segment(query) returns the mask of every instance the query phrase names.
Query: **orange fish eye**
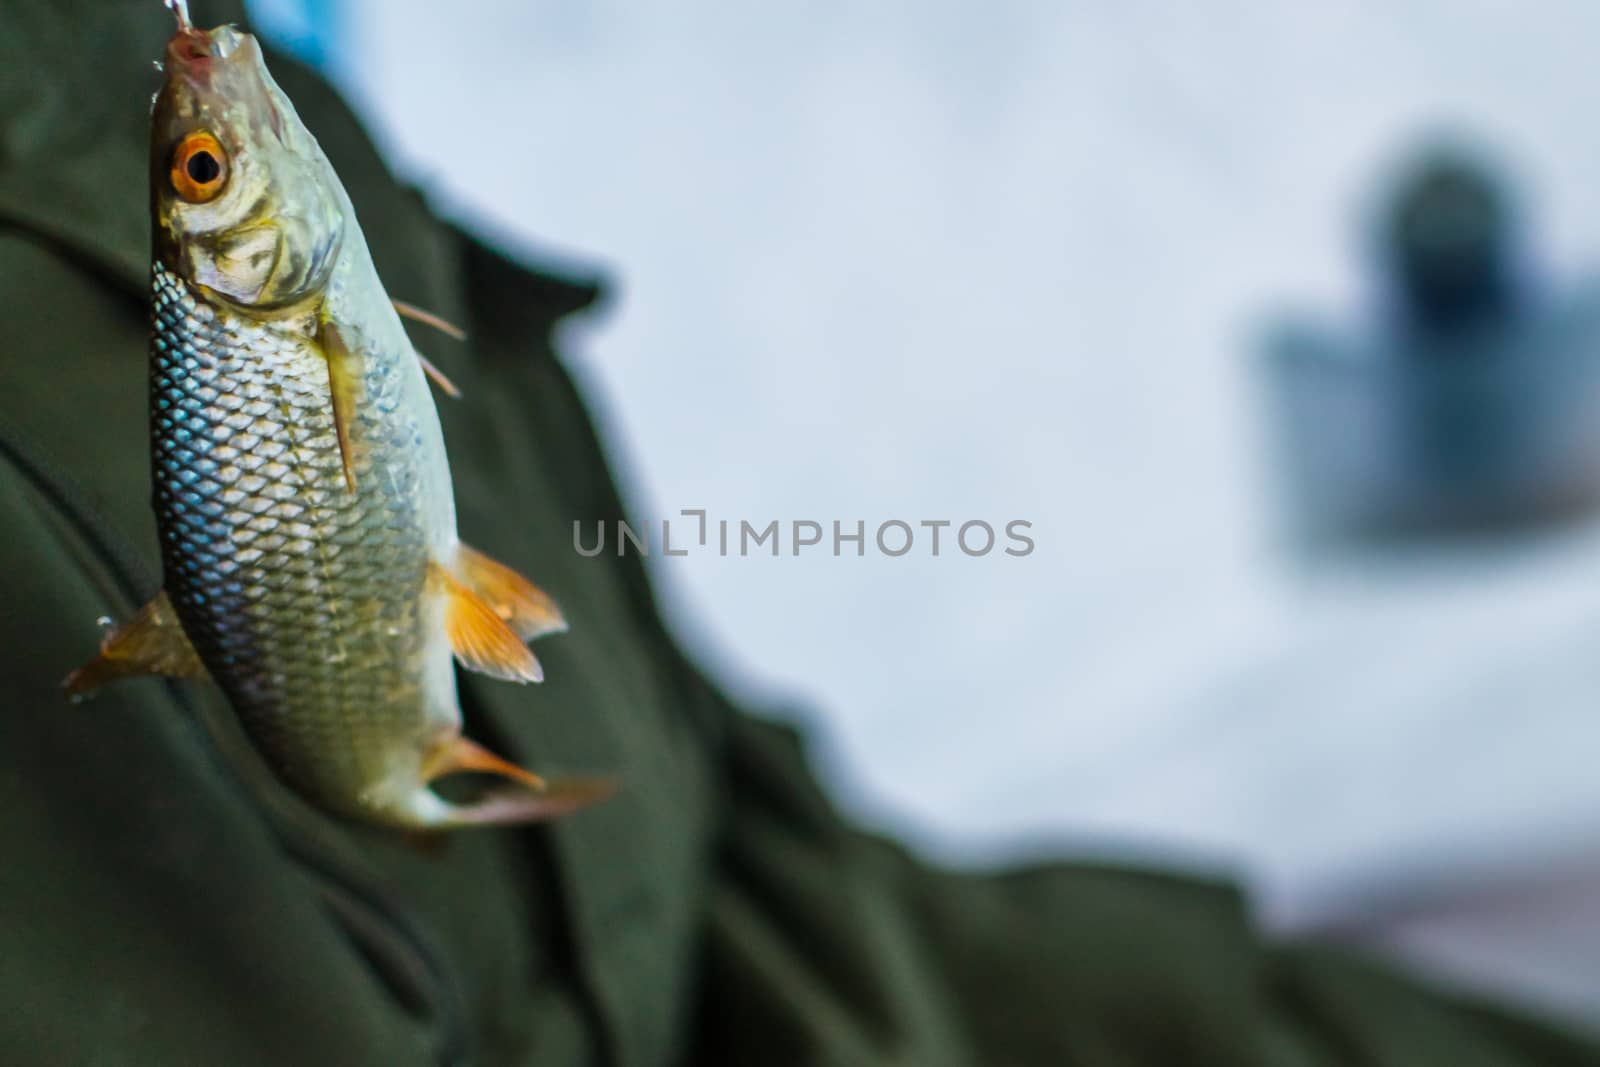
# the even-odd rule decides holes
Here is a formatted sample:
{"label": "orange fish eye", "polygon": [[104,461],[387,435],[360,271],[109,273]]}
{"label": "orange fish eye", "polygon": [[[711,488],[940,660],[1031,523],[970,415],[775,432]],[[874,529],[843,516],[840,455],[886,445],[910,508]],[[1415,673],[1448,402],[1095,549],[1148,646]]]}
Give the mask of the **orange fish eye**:
{"label": "orange fish eye", "polygon": [[180,141],[174,151],[170,174],[170,178],[174,191],[185,201],[196,204],[208,202],[220,194],[227,180],[228,164],[226,152],[216,138],[206,131],[190,133]]}

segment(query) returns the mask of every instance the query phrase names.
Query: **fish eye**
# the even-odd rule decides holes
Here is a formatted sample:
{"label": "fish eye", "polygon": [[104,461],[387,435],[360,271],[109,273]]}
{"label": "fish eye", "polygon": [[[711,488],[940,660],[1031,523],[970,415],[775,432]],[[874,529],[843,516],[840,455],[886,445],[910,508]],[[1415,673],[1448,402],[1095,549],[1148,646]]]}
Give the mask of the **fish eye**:
{"label": "fish eye", "polygon": [[220,143],[209,132],[199,131],[185,136],[175,148],[171,165],[170,178],[173,189],[184,201],[196,204],[208,202],[220,194],[226,182],[228,171],[227,155]]}

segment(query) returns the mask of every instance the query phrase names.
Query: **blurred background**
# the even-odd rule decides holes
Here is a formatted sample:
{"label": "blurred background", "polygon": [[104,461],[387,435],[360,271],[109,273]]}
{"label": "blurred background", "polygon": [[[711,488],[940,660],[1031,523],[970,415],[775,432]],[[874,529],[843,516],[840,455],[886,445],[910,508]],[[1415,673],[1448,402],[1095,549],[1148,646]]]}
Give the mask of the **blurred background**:
{"label": "blurred background", "polygon": [[739,696],[813,724],[825,772],[852,813],[950,862],[989,862],[1063,850],[1150,860],[1243,878],[1274,927],[1362,941],[1424,970],[1584,1022],[1600,1017],[1600,487],[1600,143],[1592,124],[1600,8],[1587,3],[1063,4],[1054,2],[813,4],[258,0],[252,13],[268,36],[334,75],[405,174],[448,210],[534,261],[610,280],[611,301],[568,338],[567,359],[598,410],[639,520],[705,507],[715,520],[1032,521],[1033,554],[655,558],[653,567],[680,636]]}

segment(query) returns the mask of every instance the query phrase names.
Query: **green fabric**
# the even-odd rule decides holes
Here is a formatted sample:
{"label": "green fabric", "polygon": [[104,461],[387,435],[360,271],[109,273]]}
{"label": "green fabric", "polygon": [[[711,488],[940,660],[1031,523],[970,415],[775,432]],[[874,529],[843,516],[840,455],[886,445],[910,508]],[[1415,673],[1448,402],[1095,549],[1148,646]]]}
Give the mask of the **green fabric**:
{"label": "green fabric", "polygon": [[[219,696],[204,685],[147,680],[118,685],[80,707],[63,701],[58,680],[94,650],[98,615],[125,616],[158,588],[145,415],[145,122],[153,59],[171,25],[156,2],[0,0],[0,588],[0,856],[0,1064],[908,1064],[1263,1065],[1600,1063],[1596,1049],[1555,1031],[1436,994],[1329,951],[1264,944],[1232,889],[1140,872],[1071,865],[979,876],[940,872],[844,824],[815,785],[795,735],[736,710],[680,653],[662,626],[640,560],[574,553],[571,523],[622,516],[600,443],[550,340],[557,321],[595,302],[597,286],[526,269],[454,229],[391,178],[348,112],[321,83],[280,57],[272,66],[345,179],[390,292],[465,325],[471,345],[427,335],[424,346],[466,394],[441,406],[465,539],[536,579],[564,605],[573,630],[539,646],[550,681],[532,689],[464,677],[463,698],[472,734],[541,772],[617,772],[626,787],[613,801],[550,827],[460,833],[434,848],[328,818],[283,790],[241,738]],[[210,23],[238,12],[196,2],[196,19]]]}

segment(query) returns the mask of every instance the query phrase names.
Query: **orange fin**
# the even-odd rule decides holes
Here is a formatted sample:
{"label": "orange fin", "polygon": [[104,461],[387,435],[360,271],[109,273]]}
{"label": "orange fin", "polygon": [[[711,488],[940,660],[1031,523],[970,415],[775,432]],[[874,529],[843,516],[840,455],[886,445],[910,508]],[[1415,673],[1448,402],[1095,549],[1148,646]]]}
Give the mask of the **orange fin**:
{"label": "orange fin", "polygon": [[525,641],[549,634],[564,632],[569,628],[560,610],[549,596],[513,569],[464,544],[459,544],[455,571],[460,580],[483,600]]}
{"label": "orange fin", "polygon": [[429,326],[458,341],[464,341],[468,338],[466,332],[438,315],[404,301],[391,298],[391,303],[400,316]]}
{"label": "orange fin", "polygon": [[441,742],[424,760],[422,768],[423,782],[431,782],[448,775],[460,772],[488,773],[511,779],[539,792],[546,788],[545,781],[532,773],[500,757],[469,739],[457,734]]}
{"label": "orange fin", "polygon": [[453,399],[460,399],[462,395],[461,391],[450,379],[422,354],[413,350],[425,374],[444,392]]}
{"label": "orange fin", "polygon": [[128,622],[106,634],[95,658],[66,677],[62,684],[69,694],[82,695],[118,678],[151,675],[185,678],[206,676],[205,668],[181,627],[167,594],[163,591],[148,603]]}
{"label": "orange fin", "polygon": [[430,577],[438,591],[446,597],[445,626],[451,646],[458,660],[467,668],[499,679],[520,682],[538,682],[543,680],[543,672],[536,658],[513,629],[492,606],[443,567],[433,563],[430,567]]}
{"label": "orange fin", "polygon": [[350,433],[360,381],[356,356],[337,325],[325,320],[319,330],[318,339],[328,366],[331,402],[342,468],[347,489],[353,493],[356,489],[353,449]]}
{"label": "orange fin", "polygon": [[495,790],[468,804],[450,804],[441,802],[424,822],[425,828],[437,830],[478,825],[505,825],[549,821],[572,813],[608,798],[617,790],[618,783],[612,778],[589,778],[551,781],[541,792],[518,787]]}

